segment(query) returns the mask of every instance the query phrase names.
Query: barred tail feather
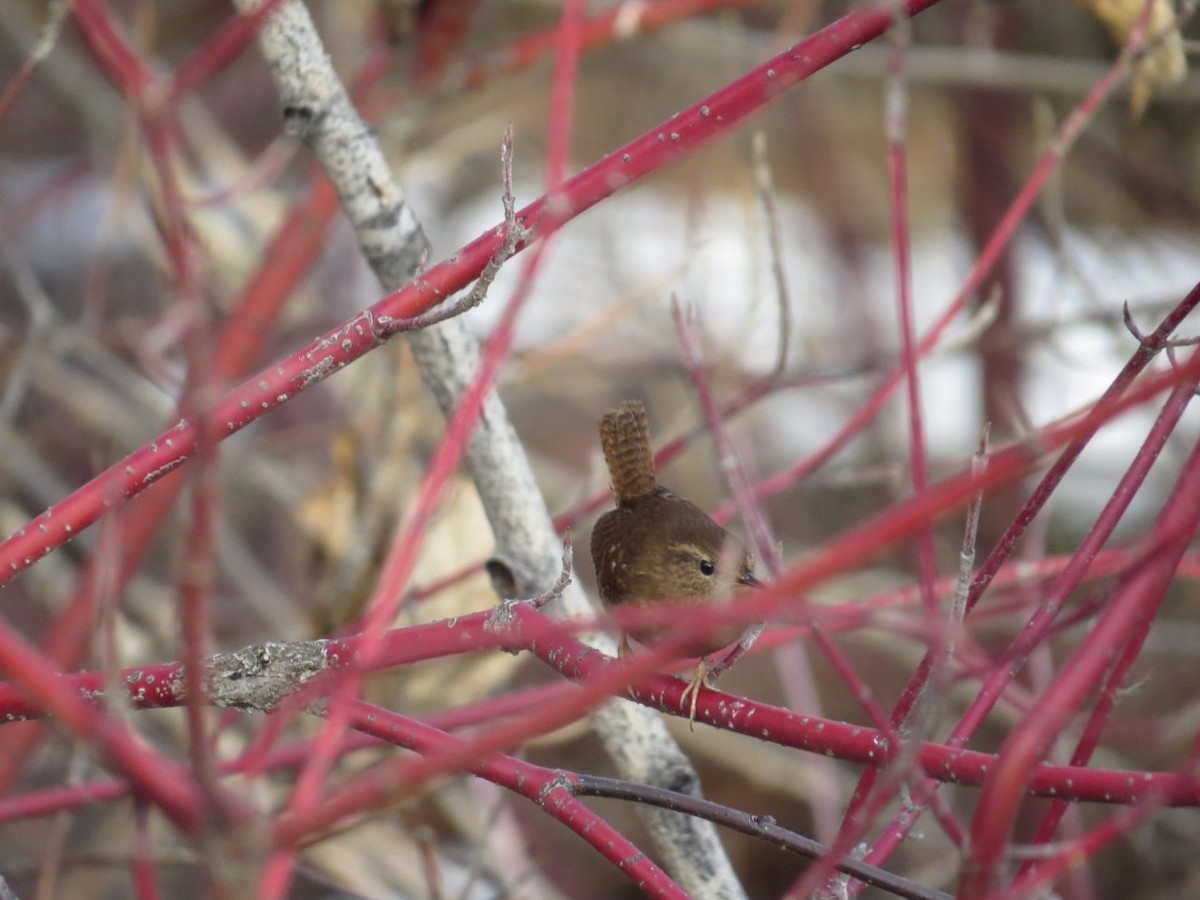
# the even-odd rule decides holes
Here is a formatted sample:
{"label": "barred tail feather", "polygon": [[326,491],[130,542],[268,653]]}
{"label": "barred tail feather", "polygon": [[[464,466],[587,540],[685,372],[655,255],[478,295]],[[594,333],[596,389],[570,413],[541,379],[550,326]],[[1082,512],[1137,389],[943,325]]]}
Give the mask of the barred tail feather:
{"label": "barred tail feather", "polygon": [[602,449],[610,474],[613,493],[619,505],[626,505],[654,493],[657,488],[646,407],[639,401],[625,401],[620,406],[604,415],[600,423],[600,434]]}

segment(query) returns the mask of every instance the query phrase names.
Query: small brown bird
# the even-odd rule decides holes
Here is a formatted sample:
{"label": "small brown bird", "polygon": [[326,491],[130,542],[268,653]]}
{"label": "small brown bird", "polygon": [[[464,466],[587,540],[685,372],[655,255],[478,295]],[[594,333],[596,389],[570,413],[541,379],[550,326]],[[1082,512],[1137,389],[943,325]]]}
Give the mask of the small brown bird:
{"label": "small brown bird", "polygon": [[[759,586],[753,572],[753,559],[740,542],[695,505],[657,484],[645,407],[639,401],[627,401],[603,416],[599,425],[602,448],[610,474],[616,507],[599,518],[592,533],[591,551],[601,599],[606,606],[652,604],[658,601],[688,601],[705,604],[722,598],[737,585]],[[736,624],[698,637],[682,649],[687,655],[701,657],[682,700],[691,695],[690,720],[694,722],[697,695],[707,676],[706,657],[736,640],[745,627]],[[620,656],[628,655],[630,637],[643,644],[652,643],[668,629],[648,627],[622,634]]]}

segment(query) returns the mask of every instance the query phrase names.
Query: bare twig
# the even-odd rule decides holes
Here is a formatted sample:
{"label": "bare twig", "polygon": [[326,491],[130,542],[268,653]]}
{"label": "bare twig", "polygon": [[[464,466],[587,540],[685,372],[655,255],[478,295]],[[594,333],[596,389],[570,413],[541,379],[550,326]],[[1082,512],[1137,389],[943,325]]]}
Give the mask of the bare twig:
{"label": "bare twig", "polygon": [[768,378],[774,380],[780,378],[785,370],[792,330],[791,311],[791,296],[783,261],[784,255],[775,198],[775,189],[766,147],[766,135],[761,131],[756,131],[752,139],[753,170],[765,221],[778,314],[778,341],[776,361]]}
{"label": "bare twig", "polygon": [[[285,2],[262,30],[259,41],[282,95],[285,112],[303,126],[301,133],[343,196],[343,208],[358,233],[364,253],[386,290],[396,290],[412,277],[428,245],[393,179],[373,136],[358,118],[336,78],[303,3]],[[521,443],[495,390],[488,392],[467,443],[465,461],[493,529],[496,545],[494,558],[511,573],[515,596],[537,596],[548,590],[558,576],[559,542]],[[657,785],[677,783],[682,776],[697,784],[699,779],[656,712],[624,701],[613,701],[598,711],[593,720],[622,777]],[[712,825],[692,818],[656,811],[648,825],[663,855],[671,860],[673,869],[689,877],[684,883],[692,892],[738,898],[742,893]],[[479,344],[458,316],[407,335],[423,380],[447,416],[468,389],[480,364]],[[573,582],[554,605],[569,615],[588,615],[591,605]],[[237,0],[240,8],[253,9],[254,0]]]}
{"label": "bare twig", "polygon": [[487,263],[470,291],[455,301],[444,304],[421,315],[408,319],[378,319],[381,331],[388,334],[420,330],[447,321],[481,305],[504,263],[514,255],[519,245],[528,240],[530,232],[517,220],[515,200],[512,187],[513,133],[511,124],[505,130],[501,153],[503,190],[502,201],[504,216],[504,239]]}
{"label": "bare twig", "polygon": [[[580,796],[612,797],[651,804],[701,817],[772,844],[806,858],[816,860],[826,856],[830,849],[821,843],[778,825],[772,817],[745,813],[721,804],[673,791],[624,782],[606,777],[585,774],[574,776],[578,786],[574,793]],[[849,857],[844,857],[835,864],[838,870],[898,896],[920,900],[949,900],[951,895],[916,883]]]}
{"label": "bare twig", "polygon": [[[960,556],[959,570],[943,655],[943,659],[951,659],[966,615],[970,585],[974,569],[978,529],[983,499],[981,491],[972,500],[967,510]],[[985,424],[977,450],[972,461],[971,472],[973,476],[981,475],[987,466],[989,426]]]}
{"label": "bare twig", "polygon": [[[536,608],[540,608],[552,601],[560,598],[572,580],[573,562],[573,546],[569,532],[563,539],[562,570],[558,579],[550,589],[535,597],[524,600],[512,600],[506,599],[506,603],[511,602],[529,602]],[[489,561],[487,569],[494,588],[503,598],[509,596],[504,587],[512,584],[511,574],[497,561]]]}
{"label": "bare twig", "polygon": [[1155,342],[1140,330],[1133,318],[1128,301],[1124,301],[1122,309],[1123,322],[1126,328],[1142,348],[1156,354],[1160,349],[1165,350],[1168,359],[1172,366],[1177,368],[1179,364],[1174,352],[1175,348],[1200,345],[1200,336],[1185,338],[1172,337],[1160,342]]}
{"label": "bare twig", "polygon": [[9,80],[0,96],[0,120],[2,120],[23,89],[34,69],[53,49],[58,42],[62,27],[70,8],[66,0],[53,0],[49,4],[47,16],[41,27],[36,41],[29,50],[25,59],[17,74]]}

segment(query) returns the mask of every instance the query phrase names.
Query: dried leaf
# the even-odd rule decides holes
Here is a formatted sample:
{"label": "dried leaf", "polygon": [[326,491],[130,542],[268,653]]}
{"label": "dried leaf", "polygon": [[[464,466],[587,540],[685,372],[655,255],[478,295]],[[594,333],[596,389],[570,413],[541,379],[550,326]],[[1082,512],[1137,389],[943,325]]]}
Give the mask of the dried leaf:
{"label": "dried leaf", "polygon": [[[1164,87],[1181,81],[1186,74],[1186,65],[1181,34],[1176,26],[1174,5],[1168,0],[1152,0],[1146,27],[1145,52],[1138,57],[1132,68],[1132,92],[1130,108],[1135,117],[1141,116],[1153,95]],[[1142,17],[1146,6],[1146,0],[1076,0],[1079,4],[1093,13],[1106,27],[1116,43],[1123,46],[1128,42]]]}

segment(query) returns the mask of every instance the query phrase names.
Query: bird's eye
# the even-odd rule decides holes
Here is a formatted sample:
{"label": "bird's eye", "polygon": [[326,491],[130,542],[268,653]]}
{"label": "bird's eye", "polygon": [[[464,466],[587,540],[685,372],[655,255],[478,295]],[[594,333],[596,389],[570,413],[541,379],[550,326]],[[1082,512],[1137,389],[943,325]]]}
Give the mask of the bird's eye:
{"label": "bird's eye", "polygon": [[699,563],[699,568],[702,574],[706,576],[711,576],[715,574],[715,565],[711,560],[705,559],[701,559]]}

